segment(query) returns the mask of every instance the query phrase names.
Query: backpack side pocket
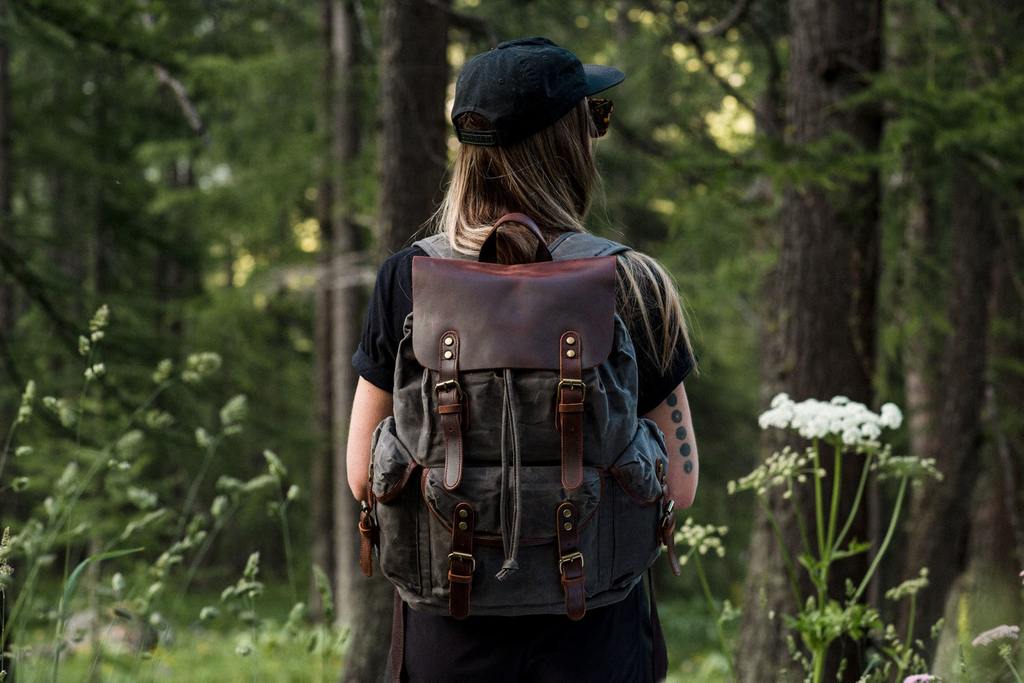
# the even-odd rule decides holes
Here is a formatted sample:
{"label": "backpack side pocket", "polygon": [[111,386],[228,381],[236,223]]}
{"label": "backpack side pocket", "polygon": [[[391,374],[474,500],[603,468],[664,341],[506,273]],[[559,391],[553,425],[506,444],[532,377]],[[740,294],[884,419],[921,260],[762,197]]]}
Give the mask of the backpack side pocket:
{"label": "backpack side pocket", "polygon": [[662,513],[662,487],[659,477],[659,467],[668,468],[668,458],[663,438],[656,424],[647,418],[640,418],[634,437],[609,470],[617,485],[613,485],[615,547],[612,576],[612,587],[620,586],[637,577],[657,559],[661,543],[658,534]]}
{"label": "backpack side pocket", "polygon": [[422,589],[419,533],[421,502],[417,483],[420,467],[396,434],[394,417],[388,416],[377,426],[371,440],[371,463],[370,486],[376,501],[374,509],[379,530],[379,562],[382,574],[400,588],[420,595]]}

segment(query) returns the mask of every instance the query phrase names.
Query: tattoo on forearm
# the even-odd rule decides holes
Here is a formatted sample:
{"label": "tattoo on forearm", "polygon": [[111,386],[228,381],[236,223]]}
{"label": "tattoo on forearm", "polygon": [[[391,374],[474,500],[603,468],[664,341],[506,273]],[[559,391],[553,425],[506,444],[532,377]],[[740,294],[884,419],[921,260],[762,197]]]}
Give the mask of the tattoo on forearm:
{"label": "tattoo on forearm", "polygon": [[691,474],[695,465],[691,459],[692,447],[687,441],[689,435],[686,427],[682,425],[683,417],[682,411],[676,408],[679,400],[677,394],[674,392],[667,397],[666,402],[668,406],[674,408],[670,415],[672,422],[678,425],[675,431],[675,438],[682,443],[678,446],[678,451],[683,461],[683,469],[686,474]]}

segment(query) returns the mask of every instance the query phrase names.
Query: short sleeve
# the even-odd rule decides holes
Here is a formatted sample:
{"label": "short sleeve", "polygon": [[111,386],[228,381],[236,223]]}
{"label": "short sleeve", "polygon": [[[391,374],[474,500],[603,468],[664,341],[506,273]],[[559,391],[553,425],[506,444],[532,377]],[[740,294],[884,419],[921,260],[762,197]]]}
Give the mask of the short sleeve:
{"label": "short sleeve", "polygon": [[352,358],[352,365],[359,375],[379,388],[389,392],[393,391],[395,364],[405,318],[412,307],[411,296],[411,273],[412,255],[424,253],[417,247],[409,247],[389,256],[382,264],[378,272],[373,290],[365,315],[359,344]]}
{"label": "short sleeve", "polygon": [[[673,350],[667,369],[662,369],[659,359],[661,349],[652,349],[647,333],[639,316],[634,316],[625,321],[636,351],[638,371],[638,392],[637,413],[642,416],[657,407],[692,371],[697,363],[684,337],[680,336]],[[652,326],[654,339],[659,339],[663,331],[664,319],[663,313],[657,303],[657,297],[645,297],[643,304],[646,308],[647,317]]]}

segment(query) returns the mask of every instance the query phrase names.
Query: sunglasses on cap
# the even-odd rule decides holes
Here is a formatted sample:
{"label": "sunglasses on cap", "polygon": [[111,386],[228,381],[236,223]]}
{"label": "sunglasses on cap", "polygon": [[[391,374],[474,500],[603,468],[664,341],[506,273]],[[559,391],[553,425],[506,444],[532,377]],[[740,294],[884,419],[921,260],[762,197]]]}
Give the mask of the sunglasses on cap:
{"label": "sunglasses on cap", "polygon": [[610,124],[610,120],[613,109],[613,103],[611,99],[597,98],[588,98],[588,105],[592,119],[596,128],[596,132],[592,133],[593,137],[598,138],[603,137],[608,131]]}

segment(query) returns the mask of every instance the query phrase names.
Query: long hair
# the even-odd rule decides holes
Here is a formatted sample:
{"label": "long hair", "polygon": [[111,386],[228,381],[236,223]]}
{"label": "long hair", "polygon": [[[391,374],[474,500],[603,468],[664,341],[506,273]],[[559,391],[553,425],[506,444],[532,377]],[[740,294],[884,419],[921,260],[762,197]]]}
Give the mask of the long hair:
{"label": "long hair", "polygon": [[[593,154],[591,133],[594,127],[586,98],[553,124],[517,142],[504,146],[459,145],[444,197],[431,219],[432,232],[445,233],[453,250],[467,254],[477,254],[494,223],[502,214],[518,211],[534,218],[548,242],[564,231],[587,232],[584,221],[600,178]],[[689,334],[680,297],[672,277],[657,260],[634,249],[618,255],[617,309],[633,328],[643,331],[644,338],[638,349],[645,349],[664,373],[668,370],[680,340],[690,349]],[[523,262],[533,253],[533,239],[523,230],[502,232],[498,253],[500,263]],[[469,131],[490,129],[490,122],[475,113],[467,113],[458,123]],[[661,310],[660,321],[651,320],[648,311],[652,305]]]}

